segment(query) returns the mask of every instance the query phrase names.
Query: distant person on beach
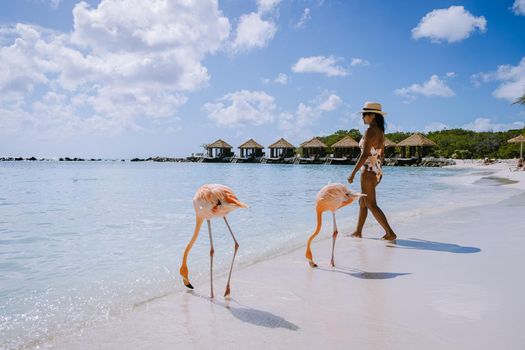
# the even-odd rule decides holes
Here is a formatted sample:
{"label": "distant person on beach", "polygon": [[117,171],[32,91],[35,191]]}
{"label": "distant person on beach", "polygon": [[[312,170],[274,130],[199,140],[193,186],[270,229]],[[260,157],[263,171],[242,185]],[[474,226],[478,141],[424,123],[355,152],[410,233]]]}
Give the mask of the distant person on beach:
{"label": "distant person on beach", "polygon": [[362,230],[368,214],[369,209],[376,219],[386,232],[382,239],[387,240],[395,240],[397,236],[390,226],[386,217],[382,211],[377,205],[375,188],[380,183],[383,174],[381,165],[384,157],[384,137],[385,125],[384,116],[387,114],[381,110],[381,104],[373,102],[366,102],[361,112],[364,123],[369,126],[359,144],[361,151],[360,156],[351,174],[348,178],[348,182],[352,183],[357,172],[361,169],[361,192],[367,196],[359,199],[360,207],[358,221],[356,229],[351,235],[353,237],[362,238]]}
{"label": "distant person on beach", "polygon": [[525,171],[525,163],[523,158],[519,158],[514,171],[518,171],[521,170]]}

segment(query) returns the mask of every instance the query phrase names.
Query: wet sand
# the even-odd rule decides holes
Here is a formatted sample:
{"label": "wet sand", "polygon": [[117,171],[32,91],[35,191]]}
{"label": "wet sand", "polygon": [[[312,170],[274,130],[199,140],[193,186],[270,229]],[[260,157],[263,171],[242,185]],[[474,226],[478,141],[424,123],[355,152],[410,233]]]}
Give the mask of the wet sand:
{"label": "wet sand", "polygon": [[[62,349],[229,349],[350,349],[518,349],[525,343],[522,321],[525,308],[525,280],[523,271],[525,239],[525,201],[524,174],[507,174],[502,167],[482,167],[493,172],[495,176],[520,182],[507,185],[516,188],[516,195],[502,201],[417,217],[394,227],[400,238],[394,243],[377,240],[383,234],[378,226],[369,227],[363,234],[367,238],[357,239],[343,236],[352,228],[343,227],[336,246],[336,267],[332,268],[329,263],[331,250],[330,225],[326,224],[319,241],[313,245],[314,258],[320,267],[311,269],[304,258],[304,248],[234,271],[231,301],[222,297],[227,275],[215,278],[215,300],[209,300],[209,283],[194,284],[195,290],[175,293],[138,305],[130,312],[73,335],[58,337],[39,347]],[[448,203],[435,203],[442,207]]]}

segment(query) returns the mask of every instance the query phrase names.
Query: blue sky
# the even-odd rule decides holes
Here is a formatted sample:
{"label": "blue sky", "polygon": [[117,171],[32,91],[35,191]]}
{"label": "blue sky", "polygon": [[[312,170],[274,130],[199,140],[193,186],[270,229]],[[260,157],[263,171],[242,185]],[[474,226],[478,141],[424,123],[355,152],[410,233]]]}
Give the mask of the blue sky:
{"label": "blue sky", "polygon": [[424,131],[460,127],[481,131],[524,128],[525,108],[510,103],[525,92],[525,0],[428,1],[412,0],[384,1],[366,0],[226,0],[222,1],[136,0],[71,1],[67,0],[20,0],[0,3],[0,155],[110,157],[183,156],[202,151],[201,145],[222,138],[236,147],[251,137],[266,146],[283,136],[296,145],[312,136],[327,134],[339,129],[363,128],[358,111],[365,101],[380,101],[387,112],[388,131]]}

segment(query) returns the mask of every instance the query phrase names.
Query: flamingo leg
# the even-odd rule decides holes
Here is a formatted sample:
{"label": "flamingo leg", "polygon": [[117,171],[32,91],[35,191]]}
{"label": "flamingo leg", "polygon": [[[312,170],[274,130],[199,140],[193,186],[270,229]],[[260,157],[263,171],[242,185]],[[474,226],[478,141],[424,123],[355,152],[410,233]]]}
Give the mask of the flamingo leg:
{"label": "flamingo leg", "polygon": [[226,288],[224,296],[227,297],[230,295],[230,282],[235,259],[239,246],[239,245],[235,237],[227,220],[224,216],[224,220],[229,231],[235,243],[233,256],[230,269]]}
{"label": "flamingo leg", "polygon": [[309,262],[310,267],[317,267],[317,264],[313,261],[313,257],[311,249],[311,244],[313,240],[318,234],[320,231],[322,223],[322,211],[318,208],[316,208],[317,214],[317,225],[316,229],[313,233],[308,239],[307,244],[307,248],[305,256]]}
{"label": "flamingo leg", "polygon": [[334,227],[333,236],[332,252],[331,259],[331,266],[335,268],[334,253],[336,240],[338,233],[336,222],[335,212],[333,212],[333,229]]}
{"label": "flamingo leg", "polygon": [[212,235],[211,228],[211,224],[210,220],[207,220],[208,229],[209,233],[210,245],[210,282],[211,294],[211,298],[214,298],[213,287],[213,261],[214,251]]}
{"label": "flamingo leg", "polygon": [[184,252],[182,264],[179,271],[181,276],[183,277],[183,282],[185,286],[191,289],[193,289],[193,287],[189,281],[188,276],[187,258],[190,251],[198,236],[203,220],[202,218],[197,217],[196,222],[194,233]]}

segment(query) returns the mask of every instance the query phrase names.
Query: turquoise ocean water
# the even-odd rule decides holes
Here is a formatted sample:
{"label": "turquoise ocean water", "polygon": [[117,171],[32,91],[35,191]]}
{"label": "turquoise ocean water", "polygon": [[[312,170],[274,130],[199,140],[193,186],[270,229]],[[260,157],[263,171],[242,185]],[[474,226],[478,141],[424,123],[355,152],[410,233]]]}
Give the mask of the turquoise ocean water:
{"label": "turquoise ocean water", "polygon": [[[237,210],[230,215],[229,221],[240,243],[237,267],[300,247],[315,227],[314,201],[317,191],[329,182],[345,182],[352,166],[244,164],[148,163],[109,162],[2,162],[0,168],[0,347],[15,348],[47,339],[57,334],[79,330],[94,322],[118,315],[147,300],[183,289],[178,273],[182,252],[193,232],[194,220],[192,197],[198,186],[207,183],[220,183],[230,186],[242,201],[250,205],[249,209]],[[395,228],[397,222],[430,212],[449,210],[457,206],[482,204],[504,195],[506,190],[499,186],[463,185],[465,181],[480,175],[474,171],[451,169],[386,167],[384,179],[378,188],[379,203]],[[209,243],[205,225],[190,256],[189,265],[192,284],[207,283]],[[212,224],[214,237],[217,275],[225,272],[231,259],[233,244],[223,222],[216,219]],[[340,233],[348,233],[354,228],[358,205],[353,204],[337,213]],[[328,237],[332,227],[329,214],[325,214],[325,223],[321,237]],[[368,225],[375,225],[375,220],[369,214]],[[349,187],[359,190],[357,182]]]}

